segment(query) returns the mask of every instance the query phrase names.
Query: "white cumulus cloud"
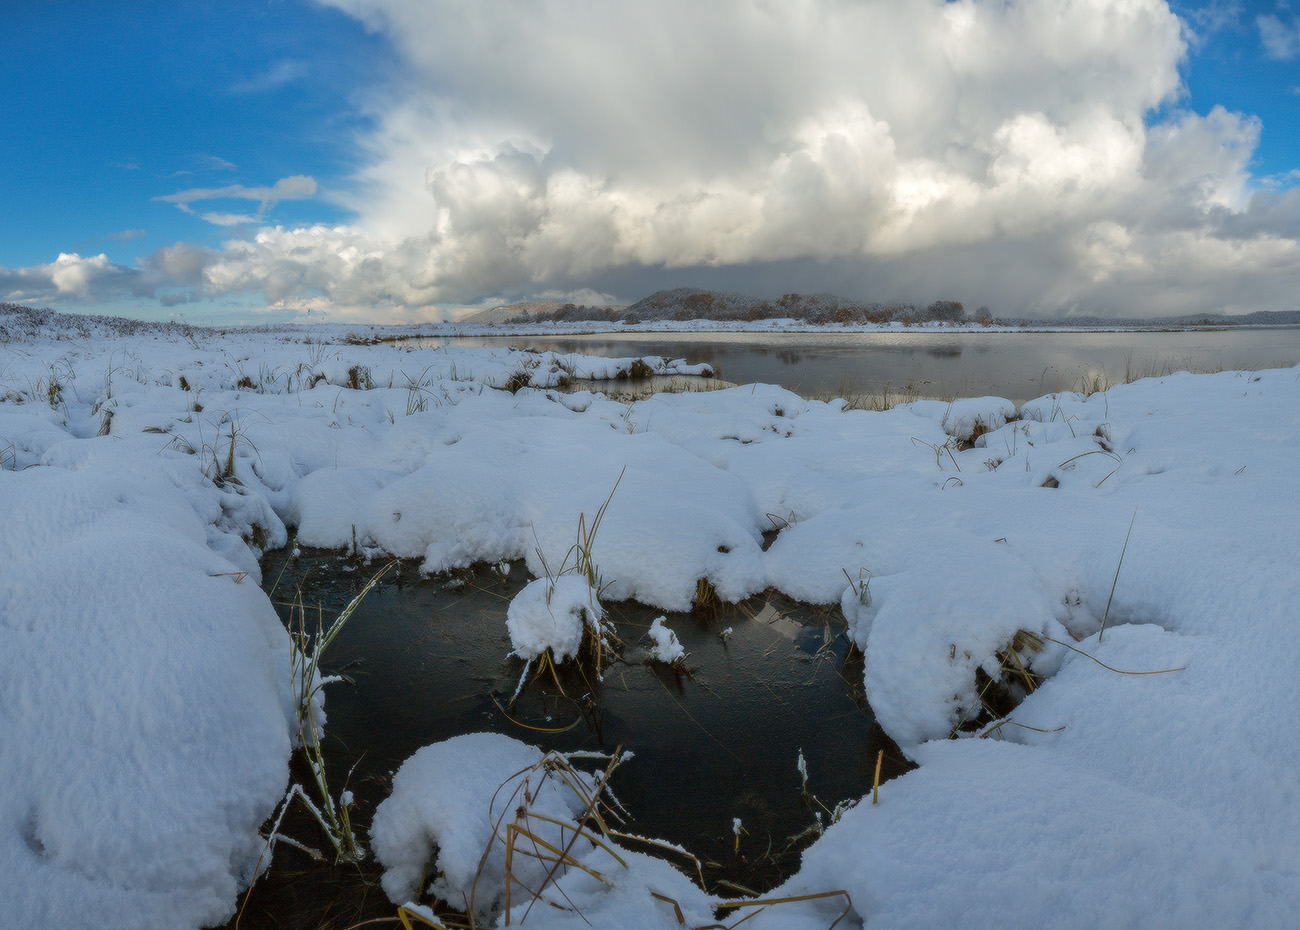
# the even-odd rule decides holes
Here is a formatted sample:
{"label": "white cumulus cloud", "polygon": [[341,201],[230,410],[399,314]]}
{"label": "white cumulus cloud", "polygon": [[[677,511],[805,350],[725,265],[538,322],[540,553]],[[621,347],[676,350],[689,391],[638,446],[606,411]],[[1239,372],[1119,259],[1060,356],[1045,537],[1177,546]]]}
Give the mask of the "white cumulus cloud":
{"label": "white cumulus cloud", "polygon": [[[1249,214],[1257,195],[1247,167],[1260,127],[1252,118],[1219,110],[1150,121],[1154,108],[1177,103],[1187,30],[1162,0],[1057,0],[880,2],[722,0],[704,5],[691,0],[458,4],[400,0],[325,0],[389,37],[409,69],[398,93],[374,99],[375,131],[364,141],[371,160],[358,177],[357,225],[398,246],[379,250],[376,262],[410,270],[422,300],[471,300],[484,293],[645,280],[645,268],[681,269],[675,283],[701,276],[742,289],[785,274],[794,286],[817,287],[820,275],[866,296],[928,298],[943,290],[1013,309],[1145,312],[1119,285],[1151,302],[1163,284],[1178,285],[1189,263],[1235,279],[1278,260],[1278,244],[1236,231],[1230,218]],[[1213,288],[1201,300],[1179,288],[1181,298],[1148,304],[1166,311],[1217,299]],[[1280,250],[1299,265],[1293,228]],[[1035,253],[1051,253],[1047,266],[1028,267]]]}
{"label": "white cumulus cloud", "polygon": [[154,286],[145,280],[146,275],[139,269],[114,263],[104,254],[84,257],[77,252],[59,254],[54,262],[16,269],[0,268],[0,300],[35,303],[70,299],[74,301],[98,299],[108,295],[135,294],[151,294]]}

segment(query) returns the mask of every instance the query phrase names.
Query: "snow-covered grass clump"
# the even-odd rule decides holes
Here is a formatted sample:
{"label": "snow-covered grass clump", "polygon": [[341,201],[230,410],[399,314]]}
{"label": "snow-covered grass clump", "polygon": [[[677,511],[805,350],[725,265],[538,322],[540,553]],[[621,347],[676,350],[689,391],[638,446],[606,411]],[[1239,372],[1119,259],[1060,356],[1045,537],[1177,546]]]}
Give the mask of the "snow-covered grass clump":
{"label": "snow-covered grass clump", "polygon": [[578,769],[584,757],[547,753],[502,735],[485,733],[457,737],[422,748],[403,763],[394,777],[392,794],[376,810],[371,832],[372,843],[384,871],[382,885],[390,900],[432,921],[435,917],[418,902],[429,895],[487,925],[567,926],[573,917],[589,909],[600,916],[601,926],[634,926],[675,917],[674,904],[698,926],[710,915],[709,901],[700,889],[666,863],[618,845],[606,819],[604,794],[609,773],[627,757],[599,758],[608,764],[603,773],[592,775]]}
{"label": "snow-covered grass clump", "polygon": [[[385,870],[382,887],[395,904],[414,901],[426,891],[485,920],[504,902],[507,837],[500,821],[511,822],[523,794],[530,812],[561,821],[542,828],[545,839],[556,846],[564,844],[561,831],[584,806],[580,795],[567,787],[562,779],[545,777],[535,769],[543,759],[542,751],[498,734],[468,734],[425,747],[405,761],[394,776],[392,794],[376,809],[370,833],[375,853]],[[535,859],[522,877],[535,884],[545,872]],[[420,884],[424,874],[434,877],[427,889]]]}
{"label": "snow-covered grass clump", "polygon": [[652,660],[671,665],[683,661],[687,655],[684,648],[678,640],[676,634],[665,625],[666,617],[661,616],[655,619],[648,630],[648,634],[654,644],[648,656]]}
{"label": "snow-covered grass clump", "polygon": [[554,579],[543,578],[532,581],[510,601],[507,611],[507,625],[513,654],[531,663],[547,654],[557,663],[578,656],[585,636],[604,637],[604,611],[595,592],[585,577],[571,573]]}
{"label": "snow-covered grass clump", "polygon": [[[998,398],[866,413],[763,385],[620,404],[600,395],[532,388],[605,363],[536,353],[350,344],[341,329],[238,332],[95,326],[71,339],[23,328],[0,348],[0,629],[4,632],[0,700],[0,896],[14,925],[93,925],[188,928],[227,920],[264,844],[257,829],[285,792],[294,726],[289,638],[256,583],[260,551],[287,541],[418,558],[428,572],[520,558],[543,583],[558,582],[579,528],[604,515],[584,549],[601,577],[563,585],[561,607],[632,598],[665,610],[689,610],[701,590],[730,601],[770,588],[802,601],[842,605],[864,659],[864,690],[882,725],[921,768],[881,787],[879,805],[859,804],[810,848],[784,893],[849,892],[848,926],[1291,927],[1300,908],[1300,733],[1292,721],[1300,654],[1293,627],[1300,598],[1299,381],[1295,370],[1166,376],[1092,394],[1054,394],[1014,410]],[[652,891],[680,901],[693,926],[713,920],[656,862],[629,857],[613,889],[575,867],[557,885],[579,908],[533,908],[530,925],[679,927],[675,914]],[[518,650],[570,648],[573,625],[541,621],[536,588],[520,606]],[[818,899],[764,911],[747,926],[827,927],[843,905]],[[1024,701],[975,736],[945,740],[983,711],[993,682]],[[429,783],[454,798],[466,779],[456,766]],[[427,823],[419,805],[379,823]],[[467,818],[483,797],[462,796]]]}

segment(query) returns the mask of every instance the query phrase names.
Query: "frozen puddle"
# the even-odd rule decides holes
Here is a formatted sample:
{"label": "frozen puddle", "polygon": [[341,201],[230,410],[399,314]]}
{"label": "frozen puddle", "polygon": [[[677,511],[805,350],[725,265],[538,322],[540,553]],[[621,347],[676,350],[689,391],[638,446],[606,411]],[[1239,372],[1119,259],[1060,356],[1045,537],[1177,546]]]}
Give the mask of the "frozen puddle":
{"label": "frozen puddle", "polygon": [[[423,746],[467,732],[498,732],[546,749],[612,751],[621,746],[636,756],[614,774],[613,790],[634,817],[627,830],[682,845],[702,860],[709,883],[726,880],[762,891],[798,868],[798,853],[790,841],[813,825],[816,802],[803,796],[797,762],[801,750],[806,761],[809,792],[828,808],[870,792],[878,750],[886,750],[884,778],[910,767],[879,728],[863,698],[861,656],[849,654],[840,611],[762,597],[719,609],[714,618],[668,613],[666,621],[686,650],[690,675],[640,660],[650,648],[649,627],[664,612],[632,603],[605,604],[625,646],[626,660],[605,666],[603,681],[588,680],[574,668],[562,667],[559,684],[547,674],[528,683],[515,703],[509,703],[524,663],[513,657],[505,621],[507,603],[529,580],[522,564],[457,573],[454,577],[421,578],[416,561],[408,561],[370,592],[326,655],[323,670],[349,679],[328,686],[326,735],[331,785],[350,779],[363,826],[389,792],[395,768]],[[331,552],[309,551],[292,560],[284,550],[269,554],[262,564],[266,588],[285,620],[300,589],[303,603],[331,620],[382,564],[357,565]],[[254,888],[253,901],[269,909],[285,885],[301,888],[310,861],[283,847],[277,860],[287,879],[272,871]],[[391,916],[391,904],[372,888],[373,916]],[[323,894],[319,889],[292,906],[298,911]],[[739,854],[735,848],[734,817],[743,824]],[[361,907],[355,890],[341,907]],[[333,887],[340,879],[329,873],[319,881]]]}

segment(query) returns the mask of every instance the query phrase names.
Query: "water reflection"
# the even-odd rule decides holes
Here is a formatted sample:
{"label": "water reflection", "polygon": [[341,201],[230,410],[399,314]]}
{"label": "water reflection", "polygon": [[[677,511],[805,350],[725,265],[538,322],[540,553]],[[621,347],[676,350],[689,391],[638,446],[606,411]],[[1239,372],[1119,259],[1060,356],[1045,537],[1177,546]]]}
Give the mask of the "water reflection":
{"label": "water reflection", "polygon": [[947,397],[995,394],[1021,402],[1052,391],[1110,384],[1178,370],[1209,371],[1288,367],[1300,363],[1300,326],[1179,332],[1146,331],[1122,333],[923,332],[834,333],[628,333],[581,336],[491,336],[446,338],[442,343],[467,346],[525,346],[546,350],[617,357],[659,355],[712,364],[721,379],[735,383],[774,383],[813,397],[834,394],[895,395],[921,386],[925,396]]}

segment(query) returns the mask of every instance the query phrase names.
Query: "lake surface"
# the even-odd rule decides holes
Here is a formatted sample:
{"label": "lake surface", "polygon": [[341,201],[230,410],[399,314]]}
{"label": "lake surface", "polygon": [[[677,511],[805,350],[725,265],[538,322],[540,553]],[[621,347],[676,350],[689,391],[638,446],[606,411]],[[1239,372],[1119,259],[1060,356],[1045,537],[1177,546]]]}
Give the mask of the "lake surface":
{"label": "lake surface", "polygon": [[451,337],[422,343],[464,346],[514,346],[611,357],[665,356],[712,364],[720,378],[731,383],[774,383],[810,397],[856,395],[897,400],[918,397],[948,398],[991,394],[1022,402],[1053,391],[1103,387],[1142,376],[1180,370],[1209,371],[1289,367],[1300,363],[1300,327],[1180,331],[1076,332],[895,331],[875,333],[611,333],[574,336],[497,336]]}

